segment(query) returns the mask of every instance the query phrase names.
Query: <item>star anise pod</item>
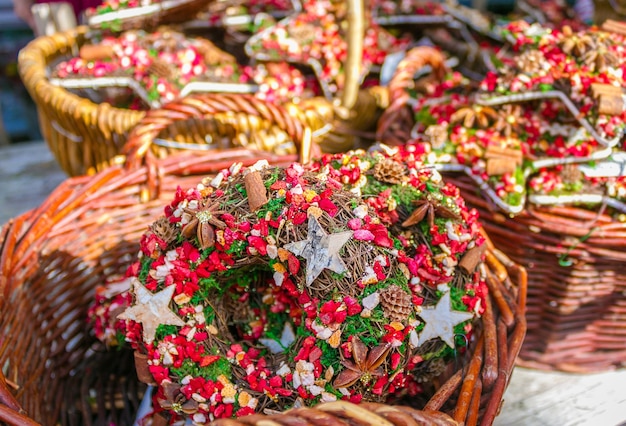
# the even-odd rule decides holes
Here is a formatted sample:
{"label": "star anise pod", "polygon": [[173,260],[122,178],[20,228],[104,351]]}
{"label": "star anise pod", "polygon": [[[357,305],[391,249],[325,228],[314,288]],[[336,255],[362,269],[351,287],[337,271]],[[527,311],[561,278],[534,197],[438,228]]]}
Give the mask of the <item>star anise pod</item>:
{"label": "star anise pod", "polygon": [[494,127],[496,131],[500,132],[509,138],[513,133],[518,134],[524,129],[523,125],[525,120],[522,115],[523,111],[521,105],[506,104],[499,113],[498,119]]}
{"label": "star anise pod", "polygon": [[599,46],[594,49],[589,51],[582,56],[583,63],[587,65],[592,72],[602,72],[608,67],[614,66],[618,64],[619,60],[618,56],[614,52],[610,50],[605,46]]}
{"label": "star anise pod", "polygon": [[564,26],[562,30],[562,37],[559,44],[563,52],[571,55],[575,57],[581,57],[588,52],[593,50],[595,47],[595,41],[591,36],[584,34],[574,33],[570,26]]}
{"label": "star anise pod", "polygon": [[426,217],[430,228],[434,226],[435,217],[437,216],[449,219],[452,219],[460,221],[461,217],[451,209],[441,204],[442,203],[431,196],[426,196],[425,198],[415,201],[416,208],[402,224],[402,227],[409,227],[422,222]]}
{"label": "star anise pod", "polygon": [[177,413],[193,414],[197,412],[199,405],[195,400],[191,399],[188,400],[180,390],[181,386],[177,384],[168,381],[163,383],[163,392],[166,399],[157,398],[159,404],[163,409],[173,411]]}
{"label": "star anise pod", "polygon": [[228,213],[226,211],[218,210],[219,203],[217,202],[208,206],[195,210],[185,208],[184,211],[192,216],[191,221],[184,226],[182,230],[182,234],[185,238],[190,239],[196,236],[201,249],[205,249],[214,246],[215,242],[215,227],[222,229],[226,227],[225,223],[217,218],[217,215]]}
{"label": "star anise pod", "polygon": [[493,121],[497,120],[498,116],[497,112],[491,107],[476,105],[471,105],[473,106],[464,107],[456,111],[450,118],[450,122],[453,123],[462,122],[463,126],[467,128],[472,128],[476,124],[482,128],[487,128],[491,123]]}
{"label": "star anise pod", "polygon": [[382,376],[384,372],[381,366],[385,360],[391,349],[391,345],[387,343],[380,345],[368,350],[367,346],[356,336],[353,336],[351,343],[351,351],[354,361],[346,360],[342,360],[341,362],[345,369],[340,372],[333,383],[334,388],[346,388],[355,384],[359,381],[366,386],[373,378]]}

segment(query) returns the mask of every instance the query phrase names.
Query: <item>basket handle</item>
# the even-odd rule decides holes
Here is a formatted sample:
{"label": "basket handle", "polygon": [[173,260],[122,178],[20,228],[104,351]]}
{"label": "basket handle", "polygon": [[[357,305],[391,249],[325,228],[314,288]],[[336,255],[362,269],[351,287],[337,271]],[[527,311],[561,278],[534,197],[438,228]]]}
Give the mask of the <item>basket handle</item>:
{"label": "basket handle", "polygon": [[[439,82],[443,81],[448,70],[445,62],[445,58],[441,51],[429,46],[418,46],[408,51],[405,57],[399,64],[395,73],[388,86],[389,90],[389,106],[379,120],[376,135],[378,141],[390,145],[402,145],[407,141],[413,117],[407,115],[406,107],[410,99],[408,89],[414,85],[414,77],[417,71],[427,66],[432,67],[431,75]],[[403,136],[397,137],[394,132],[399,126]]]}
{"label": "basket handle", "polygon": [[363,42],[365,31],[364,18],[365,20],[364,0],[347,0],[347,22],[348,26],[347,37],[347,57],[344,65],[345,71],[345,78],[344,87],[341,100],[341,106],[346,110],[351,110],[354,106],[356,102],[360,84],[361,65],[363,53]]}
{"label": "basket handle", "polygon": [[[285,108],[279,105],[268,103],[246,94],[226,94],[204,93],[189,96],[164,105],[161,109],[150,110],[139,124],[131,133],[121,152],[125,157],[125,165],[127,169],[135,169],[139,167],[145,162],[151,162],[150,147],[154,139],[165,129],[174,122],[187,120],[193,118],[211,118],[217,114],[233,114],[233,119],[230,124],[237,125],[242,128],[249,126],[234,114],[242,114],[276,124],[281,130],[285,131],[296,145],[298,149],[300,160],[305,163],[309,161],[312,153],[311,131],[298,120],[287,112]],[[224,150],[225,154],[230,151]]]}

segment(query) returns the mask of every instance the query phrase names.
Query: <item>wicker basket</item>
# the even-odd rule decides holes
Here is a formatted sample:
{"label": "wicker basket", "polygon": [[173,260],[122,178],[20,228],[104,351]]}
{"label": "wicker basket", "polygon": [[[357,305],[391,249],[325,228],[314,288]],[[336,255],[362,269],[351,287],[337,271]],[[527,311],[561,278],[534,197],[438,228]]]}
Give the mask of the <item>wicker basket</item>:
{"label": "wicker basket", "polygon": [[[196,94],[175,101],[161,108],[149,111],[139,123],[121,152],[126,158],[126,168],[136,168],[146,162],[151,162],[152,157],[162,159],[181,151],[200,153],[207,152],[223,155],[225,149],[240,147],[263,156],[263,151],[281,154],[292,154],[293,159],[299,150],[302,159],[310,159],[312,148],[310,130],[282,107],[262,101],[251,95],[221,94]],[[302,141],[299,147],[293,144],[298,141]]]}
{"label": "wicker basket", "polygon": [[[343,66],[345,75],[344,87],[335,99],[327,87],[324,91],[324,95],[301,100],[295,104],[288,103],[287,107],[291,113],[307,124],[312,129],[314,141],[326,152],[343,152],[356,147],[371,144],[375,138],[375,125],[386,105],[387,96],[386,90],[378,86],[367,88],[360,87],[363,75],[362,62],[366,25],[367,3],[362,0],[345,0],[347,13],[345,21],[347,53]],[[247,42],[245,48],[247,56],[263,61],[272,61],[272,56],[256,53]],[[319,69],[320,65],[314,60],[308,60],[308,65]],[[250,38],[263,37],[262,32]]]}
{"label": "wicker basket", "polygon": [[[495,245],[515,261],[528,269],[529,283],[527,310],[528,333],[520,354],[519,364],[533,368],[580,372],[602,371],[626,365],[626,272],[623,267],[626,224],[615,220],[601,211],[594,211],[574,206],[559,206],[551,207],[527,205],[519,215],[512,217],[503,212],[481,195],[475,181],[465,175],[447,174],[446,179],[460,187],[467,204],[478,209],[482,223]],[[407,87],[413,83],[413,74],[424,64],[423,56],[414,51],[409,53],[390,84],[391,106],[379,123],[379,140],[393,144],[408,140],[415,122],[408,101]]]}
{"label": "wicker basket", "polygon": [[[0,291],[0,328],[2,332],[0,355],[4,377],[0,375],[0,420],[13,425],[51,424],[55,422],[62,424],[131,424],[143,390],[132,371],[132,353],[107,353],[90,334],[86,314],[96,287],[112,274],[121,273],[134,260],[140,236],[170,200],[177,186],[188,187],[197,183],[198,177],[218,171],[236,161],[252,163],[263,157],[275,164],[287,164],[296,156],[278,156],[245,149],[232,150],[181,154],[158,159],[153,155],[145,156],[145,165],[128,169],[115,165],[94,176],[70,178],[58,187],[40,207],[6,223],[0,234]],[[492,247],[487,255],[486,280],[491,291],[488,305],[465,362],[439,389],[420,413],[383,405],[353,406],[342,402],[314,409],[296,410],[276,421],[282,424],[317,424],[314,419],[327,419],[330,414],[362,424],[383,424],[382,417],[396,424],[456,424],[452,419],[469,424],[491,424],[498,410],[527,326],[523,315],[526,293],[525,271]],[[276,110],[273,116],[279,127],[289,132],[290,126],[297,127],[284,111]],[[134,141],[153,126],[148,121],[134,131],[128,146],[145,146]],[[233,421],[220,421],[219,425],[253,424],[267,418],[257,416]],[[198,112],[211,110],[210,98],[198,97]],[[188,120],[189,114],[184,113],[162,119],[171,123]],[[237,112],[246,112],[243,102]]]}
{"label": "wicker basket", "polygon": [[48,66],[56,60],[64,56],[75,54],[86,41],[87,27],[80,27],[74,30],[37,38],[26,46],[20,53],[18,60],[20,76],[31,96],[37,105],[42,134],[60,166],[70,176],[92,174],[108,166],[127,140],[129,132],[146,113],[113,107],[107,103],[97,104],[51,84],[48,79]]}

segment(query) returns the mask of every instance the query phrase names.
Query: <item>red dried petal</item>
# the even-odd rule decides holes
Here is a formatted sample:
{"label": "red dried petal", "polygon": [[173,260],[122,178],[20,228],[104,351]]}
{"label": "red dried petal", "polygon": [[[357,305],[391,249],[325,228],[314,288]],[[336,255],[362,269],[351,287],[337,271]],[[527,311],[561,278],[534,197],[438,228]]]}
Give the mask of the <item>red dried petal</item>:
{"label": "red dried petal", "polygon": [[288,261],[288,268],[291,275],[294,276],[299,272],[300,266],[300,262],[298,258],[294,255],[293,254],[289,254],[287,261]]}

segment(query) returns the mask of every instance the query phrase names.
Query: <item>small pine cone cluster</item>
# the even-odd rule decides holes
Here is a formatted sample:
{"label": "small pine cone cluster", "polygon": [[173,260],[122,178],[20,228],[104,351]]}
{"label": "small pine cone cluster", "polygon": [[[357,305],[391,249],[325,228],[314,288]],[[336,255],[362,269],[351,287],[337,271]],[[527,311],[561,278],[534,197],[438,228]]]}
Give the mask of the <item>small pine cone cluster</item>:
{"label": "small pine cone cluster", "polygon": [[158,58],[154,58],[149,66],[148,71],[153,75],[157,77],[169,80],[174,77],[174,71],[171,66],[164,61]]}
{"label": "small pine cone cluster", "polygon": [[571,184],[579,182],[582,178],[582,173],[579,168],[576,164],[567,164],[562,167],[561,173],[561,177],[564,183]]}
{"label": "small pine cone cluster", "polygon": [[422,383],[431,382],[433,378],[434,378],[440,375],[445,371],[446,367],[446,362],[441,358],[434,358],[424,362],[415,370],[414,375],[417,382]]}
{"label": "small pine cone cluster", "polygon": [[405,167],[401,164],[397,162],[387,158],[385,158],[375,165],[374,170],[374,177],[379,181],[391,184],[398,184],[402,183],[403,178],[406,173]]}
{"label": "small pine cone cluster", "polygon": [[176,240],[178,232],[176,227],[170,223],[168,219],[164,217],[160,217],[157,221],[152,224],[150,228],[153,234],[165,241],[168,246]]}
{"label": "small pine cone cluster", "polygon": [[391,285],[380,292],[380,300],[384,315],[392,321],[405,322],[412,310],[412,302],[411,297],[407,292],[397,285]]}

